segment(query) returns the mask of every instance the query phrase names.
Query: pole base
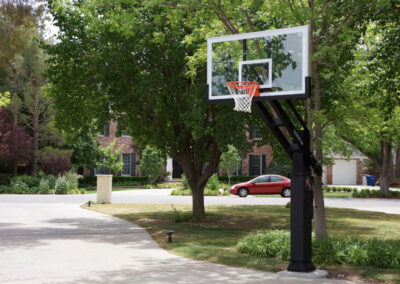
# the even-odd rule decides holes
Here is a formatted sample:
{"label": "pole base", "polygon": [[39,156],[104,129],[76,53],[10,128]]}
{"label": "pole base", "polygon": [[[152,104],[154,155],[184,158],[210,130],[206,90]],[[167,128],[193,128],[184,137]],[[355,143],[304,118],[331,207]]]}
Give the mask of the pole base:
{"label": "pole base", "polygon": [[310,272],[315,270],[315,266],[314,265],[311,261],[307,261],[301,262],[291,261],[289,264],[287,271],[300,272]]}

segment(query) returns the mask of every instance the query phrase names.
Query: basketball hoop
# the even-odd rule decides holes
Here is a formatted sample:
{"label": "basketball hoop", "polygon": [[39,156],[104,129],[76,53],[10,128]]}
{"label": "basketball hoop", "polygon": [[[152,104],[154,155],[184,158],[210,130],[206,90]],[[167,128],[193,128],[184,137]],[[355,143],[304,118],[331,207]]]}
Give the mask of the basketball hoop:
{"label": "basketball hoop", "polygon": [[251,107],[252,97],[259,97],[259,85],[257,82],[249,81],[234,81],[226,83],[229,90],[231,94],[235,101],[235,105],[234,110],[244,112],[251,112]]}

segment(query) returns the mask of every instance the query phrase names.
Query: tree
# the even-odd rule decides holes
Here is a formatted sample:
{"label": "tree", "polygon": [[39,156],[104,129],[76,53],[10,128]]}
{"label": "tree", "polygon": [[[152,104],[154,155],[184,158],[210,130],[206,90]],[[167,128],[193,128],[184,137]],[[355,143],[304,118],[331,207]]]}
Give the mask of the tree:
{"label": "tree", "polygon": [[161,174],[162,176],[164,162],[165,160],[162,154],[156,149],[148,145],[145,148],[142,153],[140,162],[139,167],[140,172],[148,177],[151,183],[155,183],[157,179]]}
{"label": "tree", "polygon": [[39,47],[37,39],[34,38],[28,42],[22,54],[22,61],[20,66],[17,70],[19,76],[21,76],[24,83],[24,108],[28,115],[26,116],[26,126],[32,130],[33,142],[32,172],[32,176],[37,176],[38,170],[39,135],[42,128],[48,124],[52,120],[50,107],[52,103],[50,99],[46,95],[43,90],[46,80],[43,75],[46,67],[45,62],[44,64],[45,58],[43,51]]}
{"label": "tree", "polygon": [[121,153],[122,147],[115,149],[115,141],[114,139],[104,150],[104,155],[105,157],[103,161],[102,160],[102,165],[111,172],[114,176],[119,172],[122,170],[123,164],[121,157]]}
{"label": "tree", "polygon": [[248,145],[244,133],[246,122],[246,114],[233,114],[232,105],[206,105],[204,101],[206,66],[204,56],[201,64],[191,67],[191,57],[205,38],[191,38],[190,33],[203,22],[193,16],[196,11],[157,1],[132,2],[91,0],[75,5],[57,1],[51,3],[52,13],[60,29],[59,40],[55,45],[47,47],[52,65],[48,72],[52,82],[51,90],[55,103],[57,124],[65,129],[79,129],[84,121],[98,119],[99,125],[112,119],[123,123],[127,131],[132,135],[139,146],[152,145],[163,153],[179,161],[182,166],[193,193],[193,216],[202,218],[205,214],[204,199],[204,189],[209,177],[216,172],[220,157],[228,144],[233,144],[239,149],[245,149]]}
{"label": "tree", "polygon": [[221,158],[220,167],[222,171],[228,175],[228,185],[230,185],[230,179],[233,173],[239,169],[241,163],[241,159],[237,150],[233,145],[228,145],[228,150],[222,154]]}
{"label": "tree", "polygon": [[380,24],[372,24],[357,49],[351,75],[344,83],[347,87],[346,101],[336,107],[342,110],[342,120],[336,123],[337,132],[339,136],[362,152],[374,162],[380,173],[380,189],[385,196],[389,196],[389,185],[390,169],[392,162],[392,150],[400,139],[400,49],[397,43],[400,33],[400,29],[395,22]]}
{"label": "tree", "polygon": [[71,168],[71,150],[61,150],[48,146],[40,150],[38,161],[41,169],[47,174],[51,174],[55,176],[62,175],[68,172]]}
{"label": "tree", "polygon": [[[322,138],[323,127],[321,120],[325,111],[329,111],[329,104],[331,99],[337,96],[337,86],[344,80],[344,66],[352,57],[352,50],[365,29],[367,23],[373,13],[381,13],[388,8],[388,1],[380,1],[356,0],[336,1],[314,0],[307,1],[297,0],[277,0],[265,2],[261,1],[222,1],[207,0],[205,1],[192,1],[194,6],[197,2],[198,11],[195,15],[203,18],[204,22],[197,30],[199,34],[215,35],[220,32],[221,25],[230,33],[248,32],[309,24],[310,31],[311,64],[310,68],[313,78],[313,97],[307,101],[307,113],[308,127],[313,133],[312,149],[320,165],[324,164]],[[324,203],[322,188],[322,176],[316,176],[315,183],[315,231],[317,239],[327,237]],[[201,58],[205,51],[203,47],[194,59]],[[322,93],[326,94],[323,101]]]}
{"label": "tree", "polygon": [[13,125],[13,119],[12,115],[9,111],[4,108],[0,108],[0,160],[5,161],[10,161],[14,167],[12,169],[14,177],[17,174],[17,165],[25,165],[29,163],[31,159],[32,155],[32,140],[28,133],[27,134],[23,127],[17,125],[15,128]]}
{"label": "tree", "polygon": [[96,133],[90,128],[83,131],[75,133],[69,137],[69,142],[70,146],[73,150],[71,158],[71,162],[82,172],[83,168],[88,168],[90,169],[97,168],[102,155],[103,151],[98,141],[96,141]]}

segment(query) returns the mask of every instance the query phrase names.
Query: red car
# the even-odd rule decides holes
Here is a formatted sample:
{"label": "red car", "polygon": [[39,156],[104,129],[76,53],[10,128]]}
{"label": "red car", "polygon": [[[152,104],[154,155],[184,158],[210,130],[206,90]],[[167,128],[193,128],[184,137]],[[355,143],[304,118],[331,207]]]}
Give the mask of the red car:
{"label": "red car", "polygon": [[284,197],[290,197],[291,189],[291,180],[283,176],[277,175],[263,175],[255,178],[247,182],[237,184],[228,189],[229,193],[232,194],[237,195],[241,197],[245,197],[249,194],[280,194]]}

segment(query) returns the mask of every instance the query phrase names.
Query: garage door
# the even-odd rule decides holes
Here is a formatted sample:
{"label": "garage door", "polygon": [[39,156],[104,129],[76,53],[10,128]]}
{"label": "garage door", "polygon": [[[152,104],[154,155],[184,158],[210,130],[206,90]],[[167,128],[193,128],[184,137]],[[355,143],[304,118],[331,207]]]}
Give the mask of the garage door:
{"label": "garage door", "polygon": [[332,184],[335,185],[356,185],[357,183],[357,161],[355,160],[345,161],[347,160],[335,160],[335,164],[333,165],[332,174]]}

